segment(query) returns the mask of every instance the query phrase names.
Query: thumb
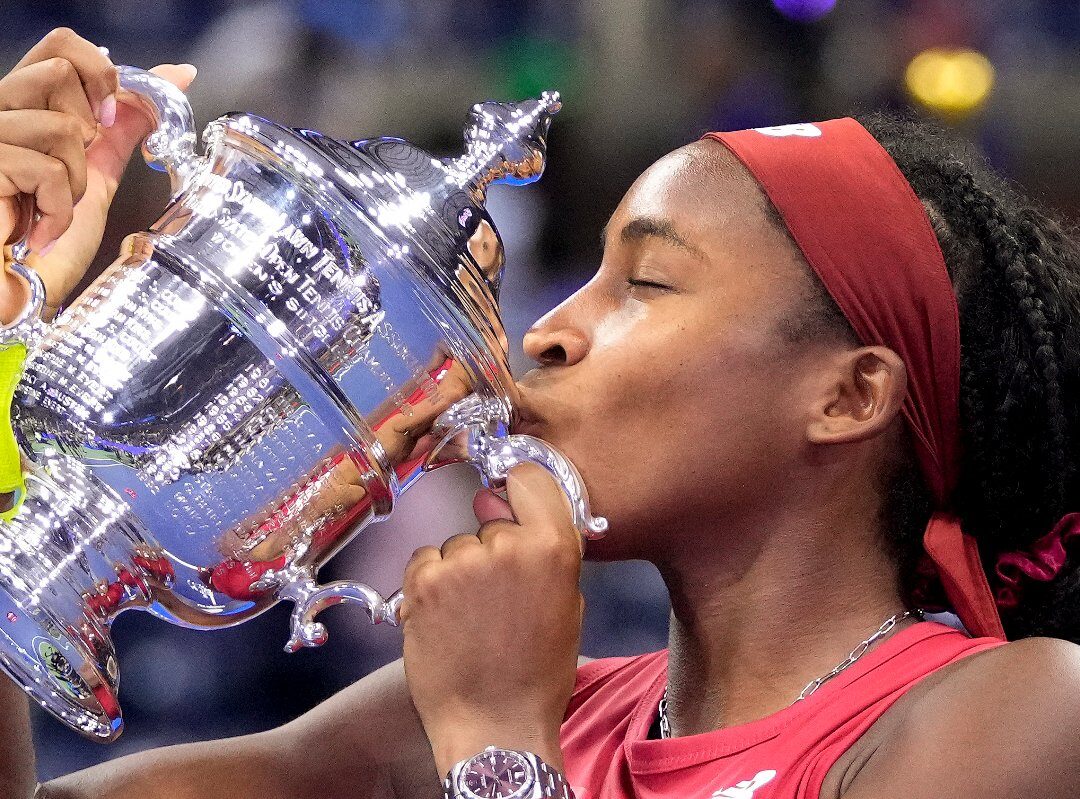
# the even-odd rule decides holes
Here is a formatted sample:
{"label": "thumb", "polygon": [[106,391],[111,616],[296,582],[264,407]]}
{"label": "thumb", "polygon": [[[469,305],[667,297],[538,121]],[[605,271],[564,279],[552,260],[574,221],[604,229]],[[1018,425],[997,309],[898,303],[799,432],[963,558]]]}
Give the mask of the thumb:
{"label": "thumb", "polygon": [[182,91],[186,91],[197,74],[197,69],[193,64],[164,64],[153,67],[149,71],[169,81]]}
{"label": "thumb", "polygon": [[[87,150],[88,166],[100,173],[110,190],[115,188],[132,153],[152,131],[152,121],[145,110],[133,99],[120,93],[113,124],[107,128],[102,127],[97,137]],[[182,91],[186,90],[193,80],[197,71],[194,66],[187,64],[164,64],[153,68],[151,72],[167,80]]]}
{"label": "thumb", "polygon": [[[572,509],[569,499],[552,474],[542,466],[531,462],[525,462],[515,465],[507,474],[506,483],[508,500],[519,523],[523,524],[538,523],[542,524],[557,516],[567,521],[572,521]],[[569,524],[569,529],[573,529],[573,525]]]}
{"label": "thumb", "polygon": [[481,525],[496,519],[515,521],[515,517],[508,502],[490,489],[485,488],[477,491],[473,499],[473,511],[478,521]]}
{"label": "thumb", "polygon": [[[138,108],[138,103],[131,98],[125,98],[122,93],[117,108],[116,119],[112,127],[102,130],[105,137],[113,139],[114,148],[118,150],[124,149],[129,152],[139,145],[152,130],[152,122],[146,112]],[[172,64],[162,64],[151,69],[150,72],[165,79],[182,91],[186,90],[194,79],[197,71],[193,65],[187,64],[176,65]]]}
{"label": "thumb", "polygon": [[561,537],[572,538],[580,552],[584,553],[584,542],[580,533],[573,523],[573,510],[569,499],[553,475],[545,468],[534,462],[524,462],[516,465],[507,473],[506,483],[508,503],[518,523],[523,526],[538,525],[537,529],[550,531]]}

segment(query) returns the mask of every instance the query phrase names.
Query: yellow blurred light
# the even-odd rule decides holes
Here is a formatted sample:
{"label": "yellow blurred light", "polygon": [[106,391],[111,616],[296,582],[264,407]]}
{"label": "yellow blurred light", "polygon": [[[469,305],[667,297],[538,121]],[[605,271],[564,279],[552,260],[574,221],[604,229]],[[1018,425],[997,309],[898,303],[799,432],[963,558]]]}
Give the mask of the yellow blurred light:
{"label": "yellow blurred light", "polygon": [[906,68],[905,83],[908,91],[916,101],[932,111],[951,116],[964,116],[978,109],[986,100],[994,84],[995,71],[992,64],[983,54],[971,49],[954,49],[930,48],[915,56]]}

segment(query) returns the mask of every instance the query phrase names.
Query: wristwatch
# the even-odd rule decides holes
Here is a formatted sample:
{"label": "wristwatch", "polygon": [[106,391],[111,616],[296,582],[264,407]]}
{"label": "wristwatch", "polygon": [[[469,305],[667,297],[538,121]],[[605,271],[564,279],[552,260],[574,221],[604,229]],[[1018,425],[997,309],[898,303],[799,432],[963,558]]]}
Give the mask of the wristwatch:
{"label": "wristwatch", "polygon": [[444,782],[444,799],[575,799],[574,794],[561,774],[531,752],[498,748],[494,746],[487,746],[483,752],[461,761],[452,767]]}

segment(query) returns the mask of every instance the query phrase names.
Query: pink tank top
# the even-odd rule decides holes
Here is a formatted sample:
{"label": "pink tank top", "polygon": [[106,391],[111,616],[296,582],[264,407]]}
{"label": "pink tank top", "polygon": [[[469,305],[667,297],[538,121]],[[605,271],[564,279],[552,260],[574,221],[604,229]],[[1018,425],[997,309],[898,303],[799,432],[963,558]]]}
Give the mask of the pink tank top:
{"label": "pink tank top", "polygon": [[579,799],[817,799],[828,770],[890,706],[922,678],[959,659],[1004,643],[994,638],[973,638],[941,623],[926,621],[907,627],[879,644],[849,668],[823,684],[812,696],[757,721],[698,735],[662,740],[648,738],[666,682],[667,650],[634,657],[595,660],[578,668],[576,686],[560,733],[567,778]]}

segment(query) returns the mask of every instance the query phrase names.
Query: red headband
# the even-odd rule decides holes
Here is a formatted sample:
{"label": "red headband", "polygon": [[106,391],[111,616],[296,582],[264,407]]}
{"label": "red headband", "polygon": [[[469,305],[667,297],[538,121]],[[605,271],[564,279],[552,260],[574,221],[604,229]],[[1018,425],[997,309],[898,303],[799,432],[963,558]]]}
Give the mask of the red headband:
{"label": "red headband", "polygon": [[907,180],[880,144],[855,120],[847,118],[812,124],[807,123],[707,135],[732,151],[762,186],[805,257],[865,345],[884,345],[900,355],[907,369],[908,391],[903,407],[922,472],[938,506],[924,534],[924,544],[954,610],[972,635],[1006,637],[974,539],[961,531],[959,520],[946,509],[957,480],[959,461],[959,316],[955,296],[939,245],[926,212]]}

